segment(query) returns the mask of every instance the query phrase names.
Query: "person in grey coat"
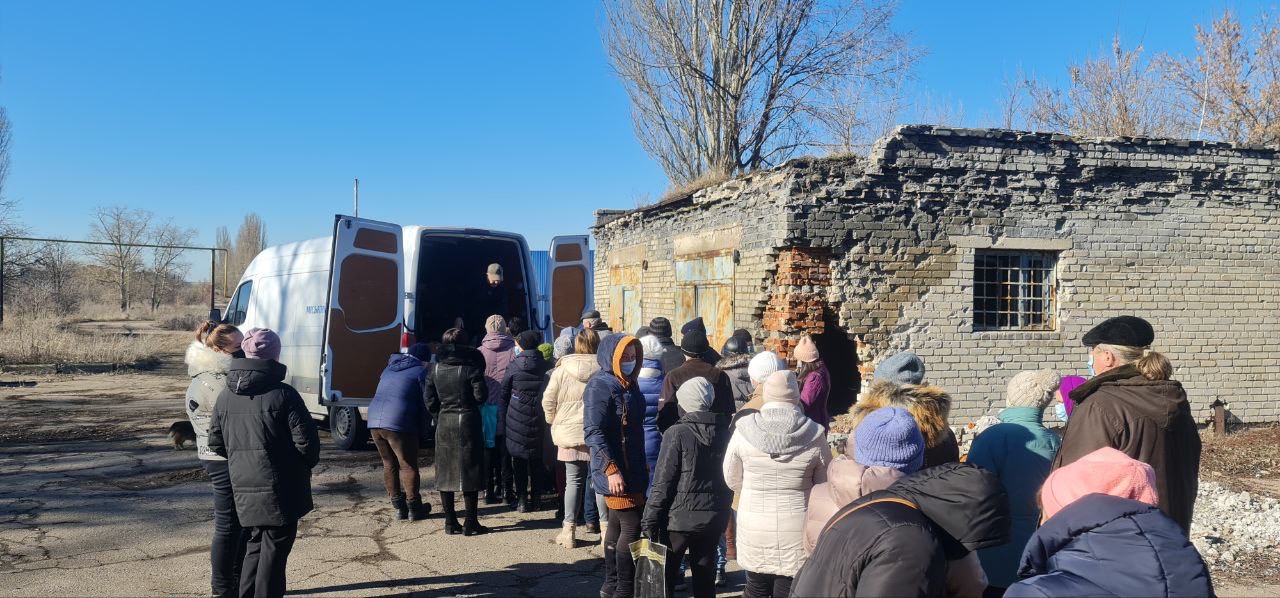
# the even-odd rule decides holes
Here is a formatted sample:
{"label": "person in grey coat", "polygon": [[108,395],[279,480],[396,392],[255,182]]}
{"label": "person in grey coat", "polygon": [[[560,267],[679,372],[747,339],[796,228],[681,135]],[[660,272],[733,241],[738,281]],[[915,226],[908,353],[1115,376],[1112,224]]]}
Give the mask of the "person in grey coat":
{"label": "person in grey coat", "polygon": [[238,519],[249,535],[240,577],[240,596],[281,596],[285,593],[287,560],[295,541],[299,519],[312,510],[311,470],[318,463],[320,447],[316,426],[301,397],[294,388],[283,382],[288,368],[277,361],[281,348],[279,336],[267,329],[252,329],[246,335],[241,347],[247,357],[231,360],[226,379],[226,389],[218,396],[209,430],[208,445],[211,450],[227,459]]}

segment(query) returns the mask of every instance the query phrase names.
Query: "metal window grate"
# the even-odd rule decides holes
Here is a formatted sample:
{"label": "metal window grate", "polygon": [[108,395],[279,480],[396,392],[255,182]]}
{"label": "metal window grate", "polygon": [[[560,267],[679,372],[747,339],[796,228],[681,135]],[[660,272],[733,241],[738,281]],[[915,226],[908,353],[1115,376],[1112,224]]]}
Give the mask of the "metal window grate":
{"label": "metal window grate", "polygon": [[1056,329],[1056,254],[1043,252],[1015,252],[979,251],[975,256],[973,298],[974,330],[1048,331]]}

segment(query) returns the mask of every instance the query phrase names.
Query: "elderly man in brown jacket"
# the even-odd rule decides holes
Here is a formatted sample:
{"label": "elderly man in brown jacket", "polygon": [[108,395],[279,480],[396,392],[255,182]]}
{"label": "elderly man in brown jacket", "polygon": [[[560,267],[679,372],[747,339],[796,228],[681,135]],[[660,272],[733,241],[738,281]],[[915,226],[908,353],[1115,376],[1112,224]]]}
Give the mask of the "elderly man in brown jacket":
{"label": "elderly man in brown jacket", "polygon": [[1053,464],[1054,471],[1102,447],[1111,447],[1152,466],[1156,473],[1159,508],[1177,522],[1185,531],[1189,530],[1198,486],[1198,473],[1201,454],[1201,442],[1182,384],[1170,379],[1173,367],[1164,356],[1149,349],[1155,335],[1152,326],[1143,319],[1132,316],[1121,316],[1106,320],[1088,332],[1082,339],[1085,346],[1090,347],[1089,364],[1095,376],[1069,394],[1076,405],[1069,420],[1062,443]]}

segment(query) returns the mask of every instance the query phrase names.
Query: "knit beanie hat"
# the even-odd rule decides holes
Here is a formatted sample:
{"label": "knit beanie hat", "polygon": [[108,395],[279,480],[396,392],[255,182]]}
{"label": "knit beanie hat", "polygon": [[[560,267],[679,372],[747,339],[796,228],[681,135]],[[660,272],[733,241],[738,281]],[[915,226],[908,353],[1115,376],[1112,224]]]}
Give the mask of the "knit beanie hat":
{"label": "knit beanie hat", "polygon": [[1041,491],[1041,500],[1044,520],[1050,518],[1063,508],[1085,495],[1099,493],[1135,500],[1153,505],[1158,503],[1155,475],[1152,466],[1131,458],[1122,452],[1110,447],[1103,447],[1053,472],[1046,480]]}
{"label": "knit beanie hat", "polygon": [[795,404],[800,404],[799,387],[794,372],[789,370],[782,370],[771,373],[764,383],[762,397],[764,403],[781,402]]}
{"label": "knit beanie hat", "polygon": [[663,346],[659,338],[653,335],[649,335],[644,337],[640,338],[640,342],[643,352],[643,358],[653,360],[660,360],[663,352]]}
{"label": "knit beanie hat", "polygon": [[278,335],[272,330],[261,328],[254,328],[245,333],[241,348],[249,359],[277,360],[281,352],[281,341]]}
{"label": "knit beanie hat", "polygon": [[672,326],[670,321],[664,317],[656,317],[651,320],[648,326],[649,332],[656,336],[664,338],[672,338]]}
{"label": "knit beanie hat", "polygon": [[544,342],[538,345],[537,349],[542,355],[544,359],[548,360],[552,359],[554,352],[554,348],[553,344]]}
{"label": "knit beanie hat", "polygon": [[810,336],[806,335],[801,338],[794,351],[794,356],[799,362],[810,363],[816,362],[819,358],[818,348]]}
{"label": "knit beanie hat", "polygon": [[703,318],[699,316],[684,324],[681,329],[682,336],[687,335],[693,332],[699,332],[704,336],[708,333]]}
{"label": "knit beanie hat", "polygon": [[1060,394],[1062,395],[1065,408],[1068,416],[1072,413],[1075,404],[1070,395],[1072,391],[1087,382],[1086,378],[1079,376],[1067,376],[1062,378],[1059,388]]}
{"label": "knit beanie hat", "polygon": [[684,412],[688,413],[708,410],[713,402],[714,390],[711,384],[705,378],[696,377],[688,380],[677,389],[676,394],[677,403]]}
{"label": "knit beanie hat", "polygon": [[695,330],[684,334],[681,339],[680,346],[681,351],[686,355],[692,357],[699,357],[707,353],[710,347],[706,334]]}
{"label": "knit beanie hat", "polygon": [[428,344],[419,342],[409,347],[406,352],[409,355],[421,361],[428,361],[432,355]]}
{"label": "knit beanie hat", "polygon": [[522,350],[536,350],[538,345],[542,343],[542,334],[536,331],[530,330],[526,330],[517,335],[516,342]]}
{"label": "knit beanie hat", "polygon": [[752,357],[748,365],[748,373],[752,383],[757,385],[763,384],[768,377],[773,373],[778,371],[787,369],[786,363],[774,353],[770,351],[764,351]]}
{"label": "knit beanie hat", "polygon": [[917,385],[923,382],[925,374],[925,367],[923,362],[914,352],[904,351],[891,356],[880,363],[875,369],[872,376],[876,381],[888,381],[900,385],[908,384]]}
{"label": "knit beanie hat", "polygon": [[909,475],[920,469],[923,464],[925,441],[913,416],[902,407],[882,407],[865,416],[854,432],[854,458],[860,465],[888,467]]}
{"label": "knit beanie hat", "polygon": [[496,314],[488,317],[485,322],[485,328],[487,332],[505,332],[507,328],[506,320],[501,316]]}
{"label": "knit beanie hat", "polygon": [[1010,407],[1030,407],[1042,409],[1051,402],[1061,381],[1060,375],[1055,371],[1047,369],[1032,371],[1024,371],[1014,376],[1007,385],[1006,394],[1006,404]]}

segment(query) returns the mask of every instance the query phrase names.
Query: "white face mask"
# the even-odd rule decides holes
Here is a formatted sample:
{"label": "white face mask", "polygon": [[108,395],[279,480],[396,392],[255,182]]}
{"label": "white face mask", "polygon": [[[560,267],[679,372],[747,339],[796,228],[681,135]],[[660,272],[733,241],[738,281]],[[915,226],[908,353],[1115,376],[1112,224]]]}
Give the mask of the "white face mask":
{"label": "white face mask", "polygon": [[1068,415],[1064,404],[1060,402],[1056,402],[1054,406],[1054,413],[1058,419],[1064,422],[1068,420]]}
{"label": "white face mask", "polygon": [[1092,353],[1090,353],[1088,361],[1088,367],[1091,377],[1096,377],[1095,365],[1095,361],[1094,357]]}

